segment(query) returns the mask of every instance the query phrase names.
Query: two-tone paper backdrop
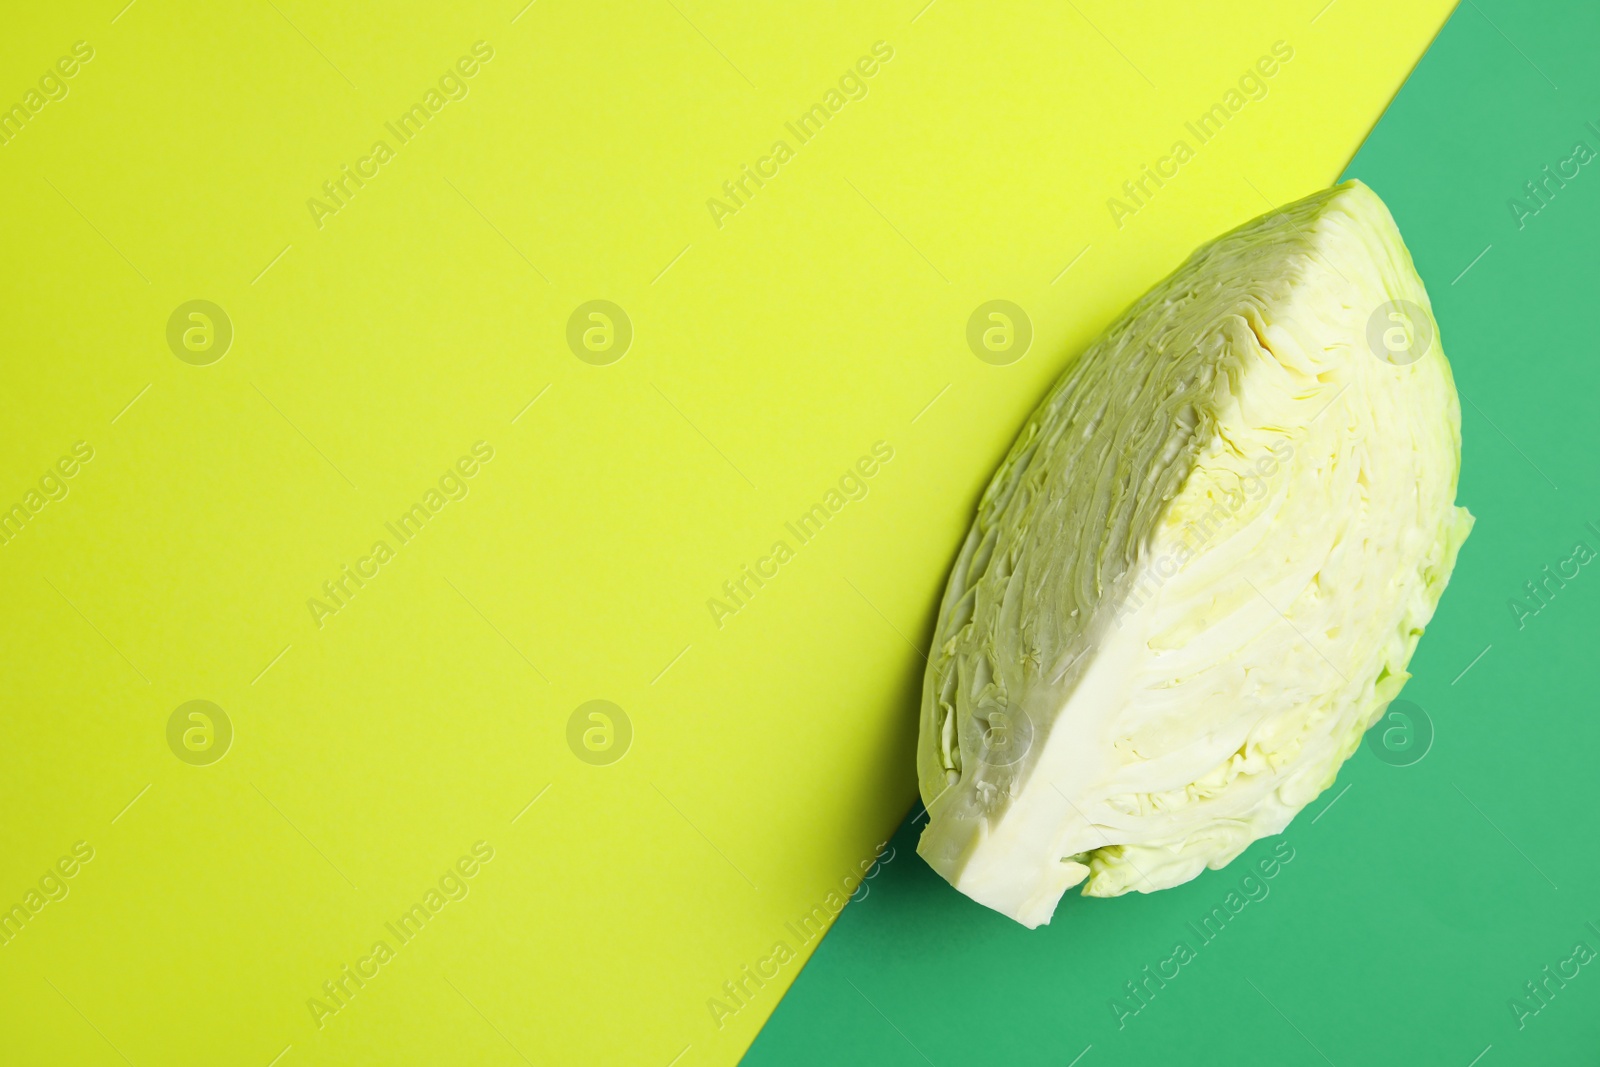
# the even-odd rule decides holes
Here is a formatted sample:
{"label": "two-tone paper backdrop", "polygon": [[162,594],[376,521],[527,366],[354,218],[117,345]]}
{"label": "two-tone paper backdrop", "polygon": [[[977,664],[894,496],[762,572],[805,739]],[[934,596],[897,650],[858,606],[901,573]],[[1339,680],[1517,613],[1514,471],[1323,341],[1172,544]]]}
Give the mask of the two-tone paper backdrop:
{"label": "two-tone paper backdrop", "polygon": [[[993,462],[1065,359],[1200,240],[1328,182],[1351,156],[1446,16],[1447,3],[976,6],[965,2],[770,7],[681,0],[440,4],[110,2],[19,7],[0,34],[0,233],[3,237],[0,688],[0,1031],[9,1063],[734,1063],[818,942],[788,930],[846,886],[909,810],[921,651],[950,559]],[[1357,765],[1360,786],[1314,829],[1239,943],[1263,938],[1255,979],[1301,1027],[1350,1030],[1422,1046],[1419,1005],[1477,974],[1486,1042],[1503,1000],[1581,937],[1581,742],[1579,583],[1519,633],[1507,633],[1504,599],[1569,552],[1584,514],[1585,339],[1530,311],[1580,300],[1586,172],[1523,232],[1508,233],[1500,201],[1583,134],[1579,87],[1592,40],[1485,0],[1483,9],[1563,86],[1549,91],[1486,23],[1466,74],[1384,142],[1410,186],[1378,181],[1414,237],[1470,397],[1465,495],[1481,519],[1412,692],[1440,726],[1434,755],[1407,771]],[[1052,930],[1026,940],[929,881],[903,843],[844,922],[896,920],[817,963],[761,1051],[800,1062],[909,1055],[896,1026],[928,1053],[1065,1060],[1105,1037],[1100,1005],[1225,873],[1158,900],[1065,908]],[[1223,1046],[1278,1019],[1231,985],[1225,945],[1141,1019],[1142,1041]],[[1027,324],[1006,352],[968,346],[968,319],[994,299],[1018,305]],[[1569,1027],[1587,974],[1529,1026]],[[753,991],[727,1014],[710,1009],[733,981]],[[1492,640],[1465,689],[1444,679]],[[1492,240],[1497,246],[1447,295],[1453,274]],[[1533,879],[1508,836],[1563,887]],[[1531,478],[1511,440],[1562,486]]]}
{"label": "two-tone paper backdrop", "polygon": [[[1277,839],[1260,842],[1232,865],[1167,893],[1105,902],[1067,897],[1050,927],[1030,932],[956,895],[913,855],[922,822],[913,818],[770,1021],[745,1062],[760,1066],[838,1062],[1055,1064],[1528,1065],[1593,1065],[1600,1050],[1600,821],[1593,798],[1599,739],[1594,648],[1600,633],[1600,491],[1594,437],[1600,382],[1594,331],[1600,211],[1599,15],[1586,4],[1522,5],[1476,0],[1459,7],[1347,171],[1386,196],[1427,284],[1463,399],[1462,500],[1478,518],[1403,695],[1333,785]],[[1265,882],[1242,879],[1277,852],[1294,857]],[[1188,963],[1169,964],[1180,941],[1194,950]],[[1232,892],[1243,907],[1213,918]]]}

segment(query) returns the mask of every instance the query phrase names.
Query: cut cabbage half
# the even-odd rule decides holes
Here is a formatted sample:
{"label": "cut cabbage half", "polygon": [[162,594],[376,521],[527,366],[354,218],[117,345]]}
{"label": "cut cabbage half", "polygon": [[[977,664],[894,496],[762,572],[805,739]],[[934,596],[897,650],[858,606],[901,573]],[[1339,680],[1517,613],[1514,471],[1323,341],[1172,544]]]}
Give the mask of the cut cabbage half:
{"label": "cut cabbage half", "polygon": [[918,756],[919,786],[930,817],[917,851],[958,890],[1032,928],[1049,921],[1064,890],[1086,880],[1085,896],[1167,889],[1229,862],[1256,839],[1277,833],[1325,788],[1408,678],[1407,664],[1446,584],[1473,517],[1454,504],[1460,463],[1459,403],[1424,287],[1386,207],[1367,186],[1350,181],[1255,220],[1208,244],[1123,314],[1067,371],[1029,420],[987,490],[947,585],[925,680]]}

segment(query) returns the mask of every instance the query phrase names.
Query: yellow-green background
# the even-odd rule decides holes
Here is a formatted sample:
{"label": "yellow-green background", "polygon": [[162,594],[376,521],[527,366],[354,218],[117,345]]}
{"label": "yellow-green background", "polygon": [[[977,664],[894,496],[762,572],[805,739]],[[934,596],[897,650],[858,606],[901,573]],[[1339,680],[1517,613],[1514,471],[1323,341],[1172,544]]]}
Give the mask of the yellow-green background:
{"label": "yellow-green background", "polygon": [[[95,55],[0,153],[2,270],[0,504],[11,505],[79,439],[95,456],[0,554],[1,905],[10,906],[79,839],[96,855],[0,954],[0,1031],[14,1063],[732,1063],[749,1043],[800,961],[720,1030],[705,1002],[872,853],[910,807],[919,652],[952,554],[991,467],[1062,360],[1202,239],[1336,176],[1444,18],[1448,3],[1029,4],[602,4],[324,5],[285,0],[228,5],[116,0],[14,9],[0,38],[0,105],[16,101],[80,39]],[[305,1003],[479,839],[496,849],[471,886],[320,1030]],[[1105,203],[1281,39],[1295,58],[1145,209],[1118,229]],[[346,608],[317,628],[307,602],[480,439],[495,458]],[[895,50],[868,87],[720,230],[705,203],[880,40]],[[480,39],[495,57],[344,209],[317,228],[305,204]],[[880,439],[895,459],[720,630],[705,604]],[[979,362],[963,340],[968,314],[995,297],[1022,305],[1035,329],[1028,356],[1005,368]],[[220,704],[237,733],[220,763],[189,767],[166,747],[167,717],[192,698]],[[625,307],[635,338],[620,363],[591,367],[566,349],[567,316],[593,298]],[[224,307],[236,334],[223,360],[191,367],[166,347],[168,315],[193,298]],[[592,698],[621,705],[635,733],[620,763],[590,767],[566,746],[568,715]]]}

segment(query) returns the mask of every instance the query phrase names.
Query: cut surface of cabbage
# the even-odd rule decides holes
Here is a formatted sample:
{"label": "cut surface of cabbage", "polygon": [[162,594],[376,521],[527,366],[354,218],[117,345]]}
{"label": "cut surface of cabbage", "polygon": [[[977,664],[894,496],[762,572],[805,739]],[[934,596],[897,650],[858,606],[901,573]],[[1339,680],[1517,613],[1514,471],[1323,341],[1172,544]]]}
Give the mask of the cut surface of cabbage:
{"label": "cut surface of cabbage", "polygon": [[960,892],[1032,928],[1049,921],[1063,892],[1081,882],[1090,897],[1169,888],[1228,863],[1256,839],[1278,833],[1325,788],[1405,682],[1410,657],[1440,598],[1473,518],[1455,503],[1460,457],[1459,403],[1426,292],[1386,206],[1368,187],[1353,181],[1313,195],[1211,241],[1128,310],[1070,366],[1028,421],[988,488],[946,587],[925,678],[918,755],[919,787],[930,816],[917,851]]}

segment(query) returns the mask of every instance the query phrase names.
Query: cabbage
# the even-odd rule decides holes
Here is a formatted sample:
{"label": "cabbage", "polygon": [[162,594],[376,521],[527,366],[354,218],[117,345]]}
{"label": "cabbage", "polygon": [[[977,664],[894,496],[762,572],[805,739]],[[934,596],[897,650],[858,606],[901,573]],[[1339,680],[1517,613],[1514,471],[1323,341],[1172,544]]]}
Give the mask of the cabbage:
{"label": "cabbage", "polygon": [[1460,463],[1459,404],[1427,295],[1386,206],[1367,186],[1351,181],[1261,217],[1209,243],[1123,314],[1065,373],[1033,414],[985,492],[944,594],[925,680],[918,752],[919,787],[930,816],[917,851],[959,891],[1031,928],[1048,921],[1067,887],[1100,897],[1172,887],[1228,863],[1256,839],[1277,833],[1325,788],[1408,678],[1407,666],[1474,520],[1454,503]]}

